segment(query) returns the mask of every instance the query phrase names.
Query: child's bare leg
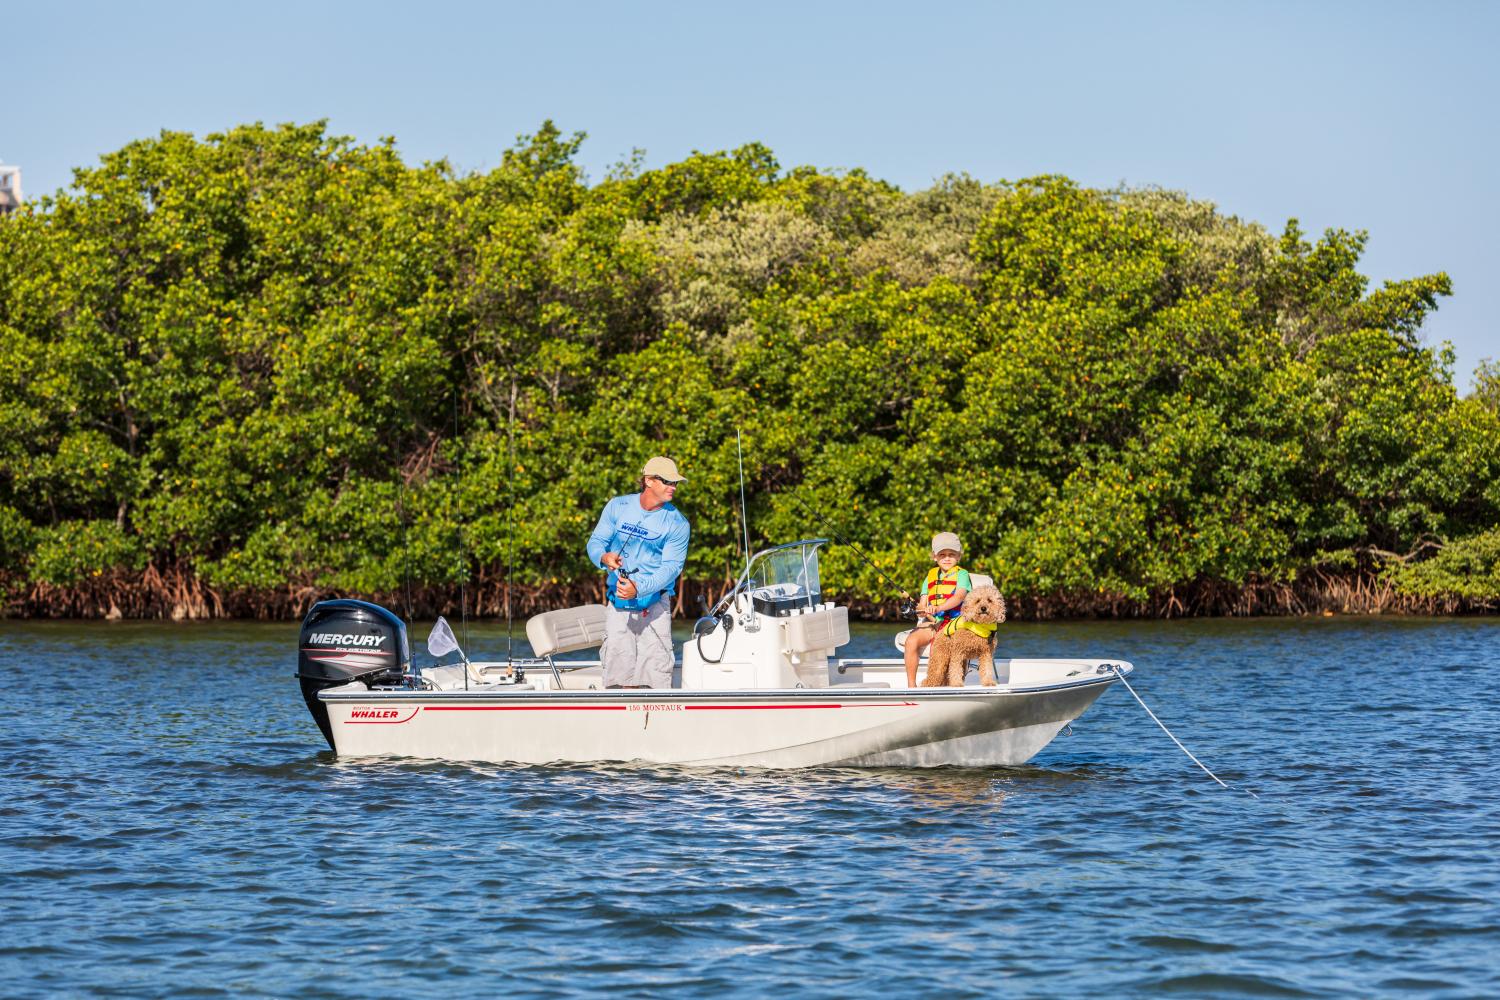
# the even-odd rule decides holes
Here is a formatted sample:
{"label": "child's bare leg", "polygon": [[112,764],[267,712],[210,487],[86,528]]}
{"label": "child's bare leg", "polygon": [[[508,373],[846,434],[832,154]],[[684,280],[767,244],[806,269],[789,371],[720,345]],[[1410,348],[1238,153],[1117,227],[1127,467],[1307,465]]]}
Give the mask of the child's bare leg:
{"label": "child's bare leg", "polygon": [[936,634],[934,629],[926,627],[917,627],[908,635],[905,645],[904,658],[907,682],[908,687],[916,687],[916,676],[921,651],[931,644]]}

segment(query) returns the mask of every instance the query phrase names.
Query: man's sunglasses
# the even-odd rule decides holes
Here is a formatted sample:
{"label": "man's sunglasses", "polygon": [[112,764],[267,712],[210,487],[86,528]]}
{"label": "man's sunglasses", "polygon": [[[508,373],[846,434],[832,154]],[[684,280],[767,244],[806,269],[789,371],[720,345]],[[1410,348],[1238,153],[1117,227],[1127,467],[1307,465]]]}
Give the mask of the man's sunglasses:
{"label": "man's sunglasses", "polygon": [[656,481],[666,486],[671,486],[676,487],[684,480],[672,480],[653,475],[646,478]]}

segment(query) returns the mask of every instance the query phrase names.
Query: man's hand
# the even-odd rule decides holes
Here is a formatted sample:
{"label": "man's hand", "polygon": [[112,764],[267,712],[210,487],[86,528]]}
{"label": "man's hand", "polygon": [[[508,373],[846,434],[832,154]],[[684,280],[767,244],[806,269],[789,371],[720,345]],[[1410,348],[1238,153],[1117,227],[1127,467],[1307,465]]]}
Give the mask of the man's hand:
{"label": "man's hand", "polygon": [[616,595],[623,600],[629,600],[634,598],[637,594],[637,589],[635,583],[627,578],[620,577],[617,582]]}
{"label": "man's hand", "polygon": [[606,569],[619,570],[623,562],[621,554],[613,552],[606,552],[601,559],[601,563]]}

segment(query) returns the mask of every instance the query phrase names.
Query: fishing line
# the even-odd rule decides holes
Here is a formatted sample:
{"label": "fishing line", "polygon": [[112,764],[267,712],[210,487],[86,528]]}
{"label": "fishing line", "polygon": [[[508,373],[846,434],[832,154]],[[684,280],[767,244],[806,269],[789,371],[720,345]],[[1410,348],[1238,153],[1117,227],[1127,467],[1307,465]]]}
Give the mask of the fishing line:
{"label": "fishing line", "polygon": [[[411,579],[409,536],[409,513],[406,500],[408,483],[403,467],[400,435],[396,434],[393,441],[398,479],[397,486],[396,511],[400,525],[403,578],[405,622],[409,628],[413,625],[413,609]],[[412,679],[420,676],[414,660],[409,658],[404,683],[410,684]],[[397,392],[397,396],[401,403],[401,408],[405,409],[404,393]]]}
{"label": "fishing line", "polygon": [[[467,624],[466,603],[466,585],[468,573],[468,562],[465,543],[465,535],[461,508],[460,506],[458,528],[461,598],[460,602],[461,622],[465,649],[472,648]],[[462,471],[462,443],[460,435],[458,391],[455,387],[453,402],[454,434],[455,447],[457,451],[459,466],[458,486],[461,499],[463,490]],[[467,690],[467,669],[464,683]],[[465,660],[467,664],[467,654]]]}
{"label": "fishing line", "polygon": [[[1215,774],[1185,747],[1145,703],[1126,679],[1124,675],[1117,666],[1110,665],[1116,676],[1151,718],[1188,757],[1221,786],[1227,789],[1231,788]],[[1259,799],[1258,795],[1248,789],[1241,789],[1254,798]]]}
{"label": "fishing line", "polygon": [[741,430],[737,426],[736,433],[737,454],[739,470],[739,480],[743,534],[743,554],[745,559],[746,575],[748,577],[750,562],[748,521],[745,491],[745,482],[741,438]]}
{"label": "fishing line", "polygon": [[405,473],[398,467],[398,482],[397,513],[401,528],[401,540],[404,586],[404,610],[407,623],[411,625],[412,615],[411,575],[409,548],[409,519],[406,502],[406,490]]}
{"label": "fishing line", "polygon": [[[401,436],[396,434],[393,441],[398,478],[397,487],[396,510],[400,524],[404,591],[404,608],[407,624],[411,625],[412,613],[411,580],[409,546],[409,520],[406,501],[407,479],[402,466]],[[397,392],[403,409],[405,405],[404,394]]]}
{"label": "fishing line", "polygon": [[514,571],[514,559],[516,488],[515,436],[514,432],[516,401],[516,388],[514,382],[511,387],[511,396],[508,417],[508,451],[509,473],[507,479],[510,485],[509,509],[506,524],[506,552],[507,562],[505,586],[505,606],[507,649],[507,665],[509,673],[514,674],[511,591]]}
{"label": "fishing line", "polygon": [[[912,601],[910,594],[884,573],[875,562],[854,543],[837,531],[828,519],[805,503],[796,492],[790,490],[783,495],[791,497],[804,511],[817,519],[837,541],[848,546],[891,587],[908,603]],[[904,604],[901,612],[903,616],[909,612]]]}

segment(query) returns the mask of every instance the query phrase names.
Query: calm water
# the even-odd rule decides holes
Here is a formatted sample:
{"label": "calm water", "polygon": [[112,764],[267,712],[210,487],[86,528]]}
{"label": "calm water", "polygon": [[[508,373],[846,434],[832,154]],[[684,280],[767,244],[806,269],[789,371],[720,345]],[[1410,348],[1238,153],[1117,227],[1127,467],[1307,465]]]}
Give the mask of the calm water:
{"label": "calm water", "polygon": [[[1006,648],[1019,655],[1099,655],[1133,660],[1137,689],[1192,750],[1240,791],[1224,791],[1190,763],[1118,686],[1025,769],[776,772],[337,762],[305,712],[293,681],[295,625],[0,624],[6,693],[0,821],[0,991],[9,996],[489,996],[505,993],[887,995],[1500,996],[1500,708],[1485,679],[1500,653],[1500,621],[1339,620],[1006,626]],[[885,655],[894,628],[859,629],[853,653]],[[475,650],[504,652],[500,632],[476,629]]]}

